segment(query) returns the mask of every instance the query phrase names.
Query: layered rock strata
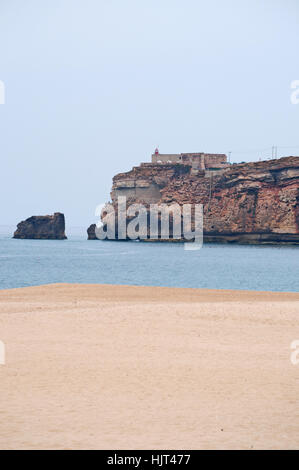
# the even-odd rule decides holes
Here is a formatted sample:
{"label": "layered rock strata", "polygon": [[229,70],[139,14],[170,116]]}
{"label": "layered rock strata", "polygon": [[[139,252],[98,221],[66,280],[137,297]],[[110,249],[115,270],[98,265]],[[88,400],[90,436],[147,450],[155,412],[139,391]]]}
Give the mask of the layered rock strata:
{"label": "layered rock strata", "polygon": [[[285,157],[277,160],[231,165],[221,172],[195,171],[189,165],[173,164],[142,164],[128,172],[119,174],[114,177],[111,195],[112,203],[117,214],[117,202],[119,196],[125,196],[128,204],[141,203],[148,209],[151,204],[182,204],[203,204],[204,220],[204,242],[244,243],[265,244],[269,243],[290,244],[299,244],[299,157]],[[118,232],[116,220],[116,239]]]}

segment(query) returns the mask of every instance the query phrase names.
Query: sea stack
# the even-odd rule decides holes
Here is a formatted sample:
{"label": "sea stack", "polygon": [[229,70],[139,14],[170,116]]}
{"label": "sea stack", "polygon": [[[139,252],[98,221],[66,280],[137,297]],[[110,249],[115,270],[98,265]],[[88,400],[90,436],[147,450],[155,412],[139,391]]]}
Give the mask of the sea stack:
{"label": "sea stack", "polygon": [[96,224],[92,224],[88,227],[87,232],[88,236],[88,240],[97,240],[97,238],[95,232]]}
{"label": "sea stack", "polygon": [[65,232],[65,219],[64,214],[58,212],[53,215],[37,216],[33,216],[21,222],[17,225],[17,229],[14,234],[13,238],[18,239],[31,239],[54,240],[62,240],[67,239]]}

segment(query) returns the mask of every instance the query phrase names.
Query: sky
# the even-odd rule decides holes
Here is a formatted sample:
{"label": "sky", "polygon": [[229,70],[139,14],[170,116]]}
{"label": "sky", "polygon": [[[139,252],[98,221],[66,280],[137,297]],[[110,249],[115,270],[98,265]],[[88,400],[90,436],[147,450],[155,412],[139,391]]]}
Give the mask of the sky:
{"label": "sky", "polygon": [[86,228],[97,220],[95,206],[109,200],[113,175],[148,161],[157,145],[161,153],[200,152],[231,153],[231,162],[252,161],[271,157],[271,146],[278,145],[278,156],[299,155],[299,106],[291,103],[291,83],[299,78],[299,0],[43,0],[0,0],[0,79],[5,87],[5,104],[0,104],[1,214],[0,226],[13,225],[33,215],[49,214],[60,211],[66,215],[67,230],[76,227]]}

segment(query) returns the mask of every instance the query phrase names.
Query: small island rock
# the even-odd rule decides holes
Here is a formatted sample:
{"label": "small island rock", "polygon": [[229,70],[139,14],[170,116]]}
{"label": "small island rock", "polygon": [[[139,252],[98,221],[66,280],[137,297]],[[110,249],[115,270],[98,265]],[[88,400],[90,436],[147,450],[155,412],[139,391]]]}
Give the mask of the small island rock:
{"label": "small island rock", "polygon": [[65,219],[64,214],[60,213],[54,213],[54,215],[37,216],[33,216],[21,222],[17,225],[17,229],[14,234],[13,238],[18,239],[32,239],[55,240],[62,240],[67,239],[65,232]]}
{"label": "small island rock", "polygon": [[97,238],[95,232],[96,224],[93,224],[89,226],[87,230],[88,238],[88,240],[97,240]]}

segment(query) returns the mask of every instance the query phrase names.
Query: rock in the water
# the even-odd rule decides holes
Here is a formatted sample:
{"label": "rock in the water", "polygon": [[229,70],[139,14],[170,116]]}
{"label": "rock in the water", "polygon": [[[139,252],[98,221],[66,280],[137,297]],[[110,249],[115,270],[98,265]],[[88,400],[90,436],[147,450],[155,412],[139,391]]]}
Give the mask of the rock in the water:
{"label": "rock in the water", "polygon": [[92,226],[91,224],[89,228],[88,226],[87,232],[88,236],[88,240],[97,240],[97,238],[95,232],[96,224],[92,224]]}
{"label": "rock in the water", "polygon": [[17,226],[17,229],[14,234],[13,238],[20,239],[49,239],[62,240],[67,238],[65,234],[65,219],[64,214],[60,213],[54,213],[54,215],[38,216],[33,216],[24,221],[20,222]]}

